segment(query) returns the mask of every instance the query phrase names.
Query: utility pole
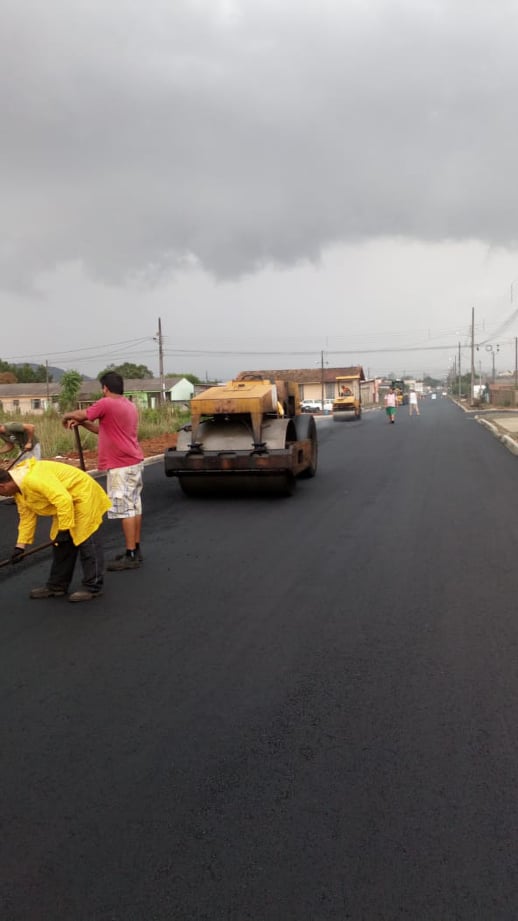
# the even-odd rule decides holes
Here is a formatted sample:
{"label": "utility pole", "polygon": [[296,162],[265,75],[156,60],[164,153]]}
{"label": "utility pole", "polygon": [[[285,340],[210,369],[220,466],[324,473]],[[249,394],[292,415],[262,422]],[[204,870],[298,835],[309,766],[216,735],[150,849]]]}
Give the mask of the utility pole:
{"label": "utility pole", "polygon": [[163,346],[161,322],[161,318],[158,318],[158,332],[155,341],[158,340],[159,356],[159,366],[160,388],[159,404],[163,406],[165,403],[165,385],[163,361]]}
{"label": "utility pole", "polygon": [[46,374],[46,395],[47,405],[46,404],[47,411],[50,407],[50,401],[49,370],[48,361],[47,359],[45,364]]}
{"label": "utility pole", "polygon": [[475,348],[474,336],[475,322],[475,311],[473,306],[472,311],[471,338],[471,403],[473,406],[474,400],[475,372],[475,354],[474,356]]}
{"label": "utility pole", "polygon": [[460,401],[461,395],[461,344],[459,340],[458,345],[458,396]]}

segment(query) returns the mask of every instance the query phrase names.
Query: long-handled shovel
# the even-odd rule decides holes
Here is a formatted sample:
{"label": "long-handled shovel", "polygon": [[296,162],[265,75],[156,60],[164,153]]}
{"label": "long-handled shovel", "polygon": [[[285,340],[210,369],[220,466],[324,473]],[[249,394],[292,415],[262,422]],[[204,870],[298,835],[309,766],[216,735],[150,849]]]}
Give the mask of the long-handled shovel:
{"label": "long-handled shovel", "polygon": [[83,449],[79,432],[79,426],[75,424],[74,429],[77,450],[79,455],[80,466],[83,471],[86,471]]}
{"label": "long-handled shovel", "polygon": [[[27,453],[27,449],[26,448],[21,450],[19,454],[18,454],[6,467],[2,468],[8,471],[18,463],[25,453]],[[2,451],[1,450],[0,454],[6,453]]]}
{"label": "long-handled shovel", "polygon": [[16,558],[16,561],[14,561],[10,558],[6,560],[0,562],[0,569],[8,565],[16,565],[20,561],[24,560],[25,558],[43,550],[51,547],[54,543],[52,540],[43,544],[37,546],[31,549],[25,551]]}
{"label": "long-handled shovel", "polygon": [[27,449],[22,449],[17,457],[4,469],[9,470],[16,465],[27,451]]}

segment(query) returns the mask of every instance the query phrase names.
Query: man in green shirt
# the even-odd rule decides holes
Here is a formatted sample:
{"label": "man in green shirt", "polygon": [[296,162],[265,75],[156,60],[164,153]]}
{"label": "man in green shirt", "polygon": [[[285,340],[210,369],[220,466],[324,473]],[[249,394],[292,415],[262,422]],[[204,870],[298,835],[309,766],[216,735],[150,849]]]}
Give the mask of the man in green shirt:
{"label": "man in green shirt", "polygon": [[[16,449],[19,455],[19,461],[24,461],[31,457],[41,460],[41,445],[35,433],[35,426],[29,423],[13,422],[0,424],[0,441],[4,443],[0,450],[0,454],[8,453]],[[18,460],[12,465],[16,466]]]}

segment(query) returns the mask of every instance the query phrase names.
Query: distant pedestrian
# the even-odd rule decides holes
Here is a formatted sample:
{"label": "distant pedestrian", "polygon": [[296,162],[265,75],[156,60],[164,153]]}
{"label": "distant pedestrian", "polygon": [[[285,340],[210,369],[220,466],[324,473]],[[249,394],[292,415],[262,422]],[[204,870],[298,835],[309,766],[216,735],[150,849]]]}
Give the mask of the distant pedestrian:
{"label": "distant pedestrian", "polygon": [[83,569],[83,589],[69,595],[69,602],[80,602],[92,600],[102,594],[104,566],[103,548],[99,533],[103,517],[110,506],[110,501],[104,490],[88,473],[67,464],[51,461],[38,461],[32,458],[7,471],[0,469],[0,496],[15,498],[19,516],[18,537],[11,559],[13,563],[17,562],[34,539],[38,517],[52,517],[50,537],[53,542],[51,570],[46,585],[30,591],[31,599],[45,599],[64,596],[68,593],[78,555]]}
{"label": "distant pedestrian", "polygon": [[120,571],[138,568],[142,560],[140,545],[142,521],[143,453],[138,442],[138,411],[134,403],[124,396],[124,382],[120,374],[111,370],[100,377],[103,397],[85,410],[77,410],[64,414],[63,423],[68,429],[80,424],[99,436],[98,455],[98,469],[107,471],[107,492],[112,504],[108,512],[108,518],[121,520],[126,547],[125,551],[107,564],[107,571]]}
{"label": "distant pedestrian", "polygon": [[20,455],[12,464],[13,467],[19,463],[33,457],[38,460],[41,458],[41,446],[35,431],[35,425],[28,423],[14,422],[0,423],[0,438],[5,444],[0,450],[0,454],[9,453],[16,449]]}
{"label": "distant pedestrian", "polygon": [[390,423],[394,423],[395,419],[397,403],[397,395],[395,389],[391,388],[385,396],[384,401],[385,402],[386,414]]}
{"label": "distant pedestrian", "polygon": [[418,402],[418,398],[417,394],[415,390],[410,390],[409,397],[409,414],[411,417],[414,413],[418,415],[420,414]]}

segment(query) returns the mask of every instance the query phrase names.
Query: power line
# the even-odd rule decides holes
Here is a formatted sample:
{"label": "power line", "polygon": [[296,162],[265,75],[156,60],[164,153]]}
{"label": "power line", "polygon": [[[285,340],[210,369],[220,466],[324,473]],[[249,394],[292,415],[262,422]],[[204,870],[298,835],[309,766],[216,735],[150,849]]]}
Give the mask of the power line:
{"label": "power line", "polygon": [[[183,349],[165,350],[165,354],[172,356],[180,355],[199,356],[215,356],[219,357],[238,356],[250,357],[261,356],[312,356],[319,353],[323,350],[314,348],[309,350],[292,350],[286,349],[273,351],[269,350],[219,350]],[[450,343],[433,346],[395,346],[376,348],[366,348],[359,346],[352,349],[335,350],[331,349],[324,349],[325,355],[355,355],[359,353],[367,355],[380,353],[438,351],[457,349],[458,343]],[[467,348],[470,346],[466,345],[460,347]]]}
{"label": "power line", "polygon": [[[114,350],[118,351],[122,360],[126,360],[128,355],[134,355],[140,357],[155,356],[154,338],[150,336],[125,340],[105,344],[58,351],[51,353],[51,360],[56,361],[67,355],[67,363],[81,363],[88,361],[114,360]],[[229,349],[164,349],[164,356],[171,358],[192,357],[233,358],[262,357],[313,357],[323,350],[316,347],[307,349]],[[396,345],[374,346],[358,345],[353,348],[341,349],[323,349],[327,356],[348,356],[447,351],[458,350],[459,341],[449,343],[403,346]],[[14,363],[24,361],[32,361],[43,356],[48,360],[48,352],[10,357],[4,360]],[[481,341],[478,345],[483,345],[492,340],[508,327],[518,314],[518,308],[492,336]],[[462,350],[470,349],[470,344],[460,344]],[[502,345],[512,343],[514,339],[501,341]],[[140,346],[152,343],[152,347],[145,349]]]}
{"label": "power line", "polygon": [[[106,343],[101,345],[84,347],[77,349],[72,349],[61,351],[52,351],[52,355],[57,357],[67,355],[76,355],[81,352],[92,351],[99,349],[105,349],[118,346],[131,345],[136,345],[150,341],[153,337],[147,336],[136,339],[132,339],[111,343]],[[9,362],[22,361],[29,361],[39,357],[48,357],[48,349],[46,352],[34,353],[27,355],[16,355],[2,359]],[[98,355],[92,355],[91,358],[96,358]]]}
{"label": "power line", "polygon": [[484,345],[492,340],[500,337],[502,333],[506,331],[513,321],[518,315],[518,307],[510,316],[507,320],[502,323],[491,335],[490,337],[478,343],[479,346]]}

